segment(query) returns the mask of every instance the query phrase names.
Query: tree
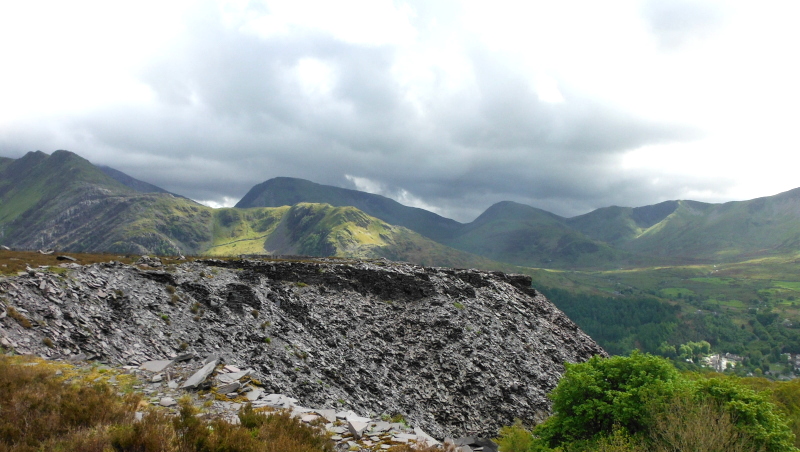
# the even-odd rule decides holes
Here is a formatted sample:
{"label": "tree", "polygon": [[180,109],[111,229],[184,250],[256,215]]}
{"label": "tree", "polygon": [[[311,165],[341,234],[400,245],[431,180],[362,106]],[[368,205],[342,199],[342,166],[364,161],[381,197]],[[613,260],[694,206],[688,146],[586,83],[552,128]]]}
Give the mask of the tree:
{"label": "tree", "polygon": [[[533,430],[534,439],[527,450],[539,450],[543,447],[560,447],[566,450],[588,450],[608,441],[609,437],[626,438],[632,448],[636,441],[643,450],[664,451],[692,450],[699,451],[738,451],[799,452],[793,445],[795,437],[774,405],[765,394],[757,393],[736,378],[705,378],[680,374],[667,359],[634,351],[629,357],[617,356],[606,359],[596,356],[584,363],[570,364],[558,385],[550,394],[553,404],[553,415]],[[513,442],[519,446],[525,444],[518,435]],[[706,344],[696,344],[703,350]]]}
{"label": "tree", "polygon": [[679,374],[672,364],[665,359],[635,351],[629,357],[617,356],[605,359],[596,355],[586,362],[578,364],[567,364],[567,369],[558,385],[550,395],[553,402],[553,415],[535,429],[535,433],[552,447],[564,442],[590,439],[600,434],[612,432],[616,425],[631,434],[643,431],[649,423],[648,402],[657,399],[666,399],[676,390],[675,384],[682,381]]}

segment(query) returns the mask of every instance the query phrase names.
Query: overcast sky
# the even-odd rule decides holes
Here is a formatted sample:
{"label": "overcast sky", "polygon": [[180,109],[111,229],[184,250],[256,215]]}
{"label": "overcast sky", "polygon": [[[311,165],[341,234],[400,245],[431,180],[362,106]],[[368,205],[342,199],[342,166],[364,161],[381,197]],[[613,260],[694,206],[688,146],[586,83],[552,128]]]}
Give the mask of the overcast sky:
{"label": "overcast sky", "polygon": [[25,0],[0,3],[0,156],[18,157],[29,151],[64,149],[212,206],[233,205],[255,184],[277,176],[299,177],[326,184],[372,191],[467,222],[495,202],[511,199],[569,217],[608,205],[641,206],[673,198],[715,202],[756,198],[799,187],[800,125],[800,2],[742,1],[395,1],[374,0],[300,1],[47,1]]}

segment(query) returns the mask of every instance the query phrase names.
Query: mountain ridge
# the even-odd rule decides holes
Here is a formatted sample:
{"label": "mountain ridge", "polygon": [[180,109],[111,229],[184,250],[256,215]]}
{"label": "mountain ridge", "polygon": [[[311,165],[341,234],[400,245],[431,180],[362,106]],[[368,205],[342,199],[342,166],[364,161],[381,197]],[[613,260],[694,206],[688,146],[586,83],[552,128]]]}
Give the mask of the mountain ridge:
{"label": "mountain ridge", "polygon": [[[401,259],[412,257],[418,263],[455,262],[497,266],[505,265],[563,269],[600,269],[723,262],[752,257],[793,254],[800,251],[800,188],[751,200],[714,204],[688,200],[673,200],[640,207],[609,206],[570,218],[507,200],[492,205],[471,223],[461,223],[419,208],[406,206],[383,196],[286,177],[270,179],[253,187],[233,209],[212,209],[111,169],[105,170],[68,151],[55,151],[51,156],[37,150],[17,159],[0,159],[0,238],[4,243],[30,248],[49,244],[73,249],[149,253],[178,253],[233,252],[246,248],[252,253],[305,250],[314,255],[329,253]],[[265,210],[305,203],[341,208],[351,207],[361,212],[327,210],[320,207],[284,211],[291,216],[281,219]],[[270,218],[284,221],[271,238],[260,223]],[[366,229],[359,225],[363,214],[383,223],[379,226],[368,219]],[[302,210],[304,216],[291,224],[285,223]],[[308,235],[301,237],[292,231],[296,228]],[[321,214],[325,221],[313,220]],[[231,219],[233,226],[221,224]]]}
{"label": "mountain ridge", "polygon": [[[501,201],[491,206],[471,223],[449,223],[447,229],[436,230],[435,240],[451,247],[498,261],[530,267],[597,269],[640,266],[724,262],[761,255],[780,255],[799,251],[800,235],[799,216],[791,213],[800,211],[800,188],[775,195],[748,200],[716,204],[687,200],[670,200],[647,206],[631,207],[614,206],[599,208],[585,214],[567,218],[530,206],[509,201]],[[314,191],[293,190],[291,201],[318,202],[320,189],[330,189],[325,196],[334,196],[341,188],[314,184]],[[261,199],[271,197],[269,190],[276,178],[258,185]],[[362,210],[389,223],[391,216],[365,205]],[[426,227],[407,222],[405,226],[423,235],[431,233]],[[257,204],[257,196],[248,197],[248,205]],[[382,197],[361,193],[365,196]],[[763,203],[767,208],[758,208]]]}
{"label": "mountain ridge", "polygon": [[144,193],[122,183],[88,161],[68,151],[57,151],[52,154],[30,153],[20,159],[5,163],[0,178],[0,243],[21,249],[56,248],[71,251],[99,251],[119,253],[176,255],[183,254],[237,255],[242,254],[302,254],[318,256],[334,255],[363,258],[388,258],[428,265],[474,267],[502,271],[510,266],[447,247],[400,226],[391,225],[348,206],[336,207],[325,204],[297,204],[287,208],[214,209],[163,191]]}

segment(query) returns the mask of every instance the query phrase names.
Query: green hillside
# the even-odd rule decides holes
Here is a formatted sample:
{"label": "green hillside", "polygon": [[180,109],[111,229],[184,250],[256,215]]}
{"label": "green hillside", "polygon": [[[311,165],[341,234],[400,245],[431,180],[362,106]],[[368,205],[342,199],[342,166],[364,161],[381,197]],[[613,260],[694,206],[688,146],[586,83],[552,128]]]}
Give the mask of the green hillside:
{"label": "green hillside", "polygon": [[594,239],[605,242],[611,245],[618,245],[637,238],[646,230],[662,221],[678,207],[678,201],[667,201],[654,205],[634,208],[613,206],[594,210],[586,214],[564,220],[566,224]]}
{"label": "green hillside", "polygon": [[427,265],[457,267],[474,267],[490,269],[507,269],[511,267],[444,246],[405,228],[391,225],[368,215],[353,207],[336,207],[326,204],[299,203],[291,207],[238,209],[219,209],[214,212],[214,242],[203,254],[225,256],[243,254],[300,255],[319,256],[336,256],[362,258],[384,258]]}
{"label": "green hillside", "polygon": [[423,209],[405,206],[389,198],[365,192],[318,184],[302,179],[280,177],[271,179],[255,186],[236,204],[237,208],[292,206],[299,203],[320,203],[340,207],[351,206],[393,225],[402,226],[434,240],[440,241],[450,236],[461,224]]}
{"label": "green hillside", "polygon": [[443,242],[452,247],[496,260],[529,267],[562,267],[567,266],[592,267],[619,260],[625,254],[611,248],[606,244],[592,239],[566,225],[563,218],[545,211],[521,204],[507,201],[493,205],[474,221],[465,225],[451,238]]}
{"label": "green hillside", "polygon": [[302,203],[284,207],[242,209],[238,208],[212,209],[185,198],[172,195],[115,170],[98,168],[75,154],[58,150],[51,155],[39,152],[30,153],[17,160],[7,159],[0,161],[2,176],[0,184],[0,243],[23,249],[50,248],[72,251],[97,251],[140,254],[206,254],[224,256],[244,254],[284,254],[370,258],[383,257],[428,265],[483,268],[499,270],[512,267],[444,246],[403,227],[389,224],[370,216],[354,207],[336,207],[326,204]]}

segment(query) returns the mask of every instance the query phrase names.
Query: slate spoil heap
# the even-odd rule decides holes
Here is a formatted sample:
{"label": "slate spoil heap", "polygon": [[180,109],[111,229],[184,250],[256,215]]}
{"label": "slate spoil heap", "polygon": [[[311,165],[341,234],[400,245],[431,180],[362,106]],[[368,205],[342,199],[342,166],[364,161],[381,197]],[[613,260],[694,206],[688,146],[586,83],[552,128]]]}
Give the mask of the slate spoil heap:
{"label": "slate spoil heap", "polygon": [[[374,421],[400,415],[409,424],[437,438],[491,437],[518,418],[531,422],[546,417],[550,405],[546,395],[557,383],[566,362],[578,362],[605,352],[541,294],[530,288],[530,277],[492,272],[423,267],[385,261],[351,261],[336,259],[314,259],[291,261],[201,260],[164,268],[152,257],[146,265],[130,266],[115,262],[85,266],[70,262],[51,269],[38,268],[0,279],[0,346],[53,359],[94,359],[110,365],[141,366],[155,360],[192,367],[192,374],[204,366],[203,359],[213,354],[209,374],[190,382],[191,373],[170,375],[168,389],[180,392],[211,388],[211,372],[225,365],[249,370],[247,377],[259,381],[257,387],[232,379],[227,389],[232,398],[243,397],[257,404],[285,400],[332,413],[352,411]],[[156,398],[160,389],[150,388]]]}

